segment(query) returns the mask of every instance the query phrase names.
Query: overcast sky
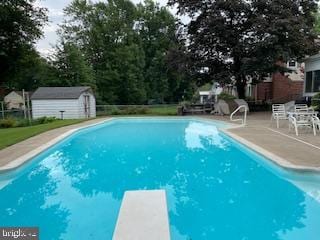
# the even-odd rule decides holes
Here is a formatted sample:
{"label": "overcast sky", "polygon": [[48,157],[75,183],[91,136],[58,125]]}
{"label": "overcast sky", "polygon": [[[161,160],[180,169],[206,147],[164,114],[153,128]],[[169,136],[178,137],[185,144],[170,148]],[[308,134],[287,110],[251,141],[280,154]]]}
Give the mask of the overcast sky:
{"label": "overcast sky", "polygon": [[[37,48],[40,52],[42,54],[46,54],[50,53],[50,50],[57,40],[57,36],[56,31],[58,28],[58,24],[62,23],[63,19],[63,8],[64,8],[73,0],[38,0],[38,5],[45,7],[48,9],[49,23],[44,29],[44,37],[40,40],[39,40],[37,44]],[[167,0],[155,0],[158,2],[163,6],[167,5]],[[131,0],[132,2],[137,3],[141,2],[141,0]],[[174,13],[176,11],[172,10],[170,10]],[[97,1],[99,0],[94,0]]]}

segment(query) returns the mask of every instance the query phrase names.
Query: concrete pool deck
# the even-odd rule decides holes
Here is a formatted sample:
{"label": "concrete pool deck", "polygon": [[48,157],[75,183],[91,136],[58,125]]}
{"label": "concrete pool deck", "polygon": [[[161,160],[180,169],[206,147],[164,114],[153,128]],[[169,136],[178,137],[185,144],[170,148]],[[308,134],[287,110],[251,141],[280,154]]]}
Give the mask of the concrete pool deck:
{"label": "concrete pool deck", "polygon": [[57,128],[40,134],[8,147],[0,150],[0,172],[9,170],[14,169],[18,167],[26,162],[44,150],[55,144],[64,138],[70,135],[74,132],[82,128],[92,125],[98,124],[107,120],[111,118],[97,118],[80,123],[63,127]]}
{"label": "concrete pool deck", "polygon": [[[294,132],[288,133],[288,121],[281,121],[279,130],[274,125],[270,127],[270,119],[271,113],[249,113],[246,127],[232,128],[223,131],[227,134],[251,148],[262,154],[279,165],[288,168],[300,170],[307,170],[320,171],[320,134],[314,136],[311,131],[307,132],[301,130],[299,137],[295,136]],[[78,124],[63,127],[48,131],[1,150],[0,151],[0,172],[16,168],[49,147],[78,130],[91,125],[97,124],[112,118],[98,118]],[[205,116],[196,116],[202,118],[230,122],[228,116],[218,116],[209,115]]]}
{"label": "concrete pool deck", "polygon": [[[279,129],[276,128],[275,123],[271,126],[270,124],[271,112],[263,112],[259,113],[249,113],[247,120],[247,127],[231,128],[224,131],[227,134],[264,155],[271,160],[284,167],[299,170],[307,170],[320,171],[320,133],[315,137],[310,129],[308,130],[303,129],[299,130],[299,136],[296,136],[293,130],[289,133],[287,120],[282,120]],[[228,116],[201,116],[207,119],[212,119],[230,122]]]}

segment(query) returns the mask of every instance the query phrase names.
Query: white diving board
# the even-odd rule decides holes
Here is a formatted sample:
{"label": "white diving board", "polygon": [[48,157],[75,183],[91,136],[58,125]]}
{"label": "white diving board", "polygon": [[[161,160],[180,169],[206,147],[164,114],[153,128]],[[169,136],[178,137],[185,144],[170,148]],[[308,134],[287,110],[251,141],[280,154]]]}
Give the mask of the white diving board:
{"label": "white diving board", "polygon": [[113,240],[170,240],[170,236],[168,214],[166,198],[166,194],[164,190],[153,190],[151,191],[129,191],[125,192],[122,202],[115,230],[113,236]]}

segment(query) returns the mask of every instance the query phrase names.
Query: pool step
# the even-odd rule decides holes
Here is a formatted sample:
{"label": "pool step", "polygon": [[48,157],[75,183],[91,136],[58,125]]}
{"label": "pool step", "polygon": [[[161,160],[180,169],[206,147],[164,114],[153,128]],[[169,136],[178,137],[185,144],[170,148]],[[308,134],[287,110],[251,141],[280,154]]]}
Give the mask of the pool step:
{"label": "pool step", "polygon": [[149,191],[129,191],[125,192],[113,237],[113,240],[170,240],[169,224],[166,198],[166,194],[164,190],[153,190]]}

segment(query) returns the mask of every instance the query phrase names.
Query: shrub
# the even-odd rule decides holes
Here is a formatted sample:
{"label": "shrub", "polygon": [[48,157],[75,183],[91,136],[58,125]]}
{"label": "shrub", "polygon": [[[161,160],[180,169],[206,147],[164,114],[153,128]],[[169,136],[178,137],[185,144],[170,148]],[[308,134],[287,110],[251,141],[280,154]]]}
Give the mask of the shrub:
{"label": "shrub", "polygon": [[46,116],[42,117],[32,121],[33,124],[43,124],[50,123],[56,120],[56,118],[54,117],[44,117]]}
{"label": "shrub", "polygon": [[0,120],[0,128],[8,128],[15,127],[17,122],[16,121],[15,119],[9,119],[11,118],[7,119]]}
{"label": "shrub", "polygon": [[147,114],[148,112],[148,108],[146,107],[139,107],[137,108],[136,109],[136,114]]}
{"label": "shrub", "polygon": [[47,117],[45,123],[49,123],[53,122],[57,120],[55,117]]}
{"label": "shrub", "polygon": [[122,112],[118,109],[115,109],[111,111],[111,115],[120,115],[121,113]]}
{"label": "shrub", "polygon": [[315,109],[316,110],[320,110],[320,93],[317,93],[317,94],[313,96],[311,104]]}
{"label": "shrub", "polygon": [[178,104],[183,107],[187,107],[192,104],[191,103],[190,101],[189,101],[183,101]]}
{"label": "shrub", "polygon": [[117,106],[110,106],[110,109],[108,109],[107,113],[113,115],[117,115],[121,114],[121,112]]}
{"label": "shrub", "polygon": [[253,97],[247,97],[246,96],[245,101],[250,102],[254,102],[255,100],[255,98]]}
{"label": "shrub", "polygon": [[23,127],[31,125],[30,124],[29,120],[25,119],[20,119],[19,121],[18,119],[14,127]]}
{"label": "shrub", "polygon": [[236,99],[236,97],[227,93],[221,93],[218,97],[218,99],[225,100],[232,100]]}

